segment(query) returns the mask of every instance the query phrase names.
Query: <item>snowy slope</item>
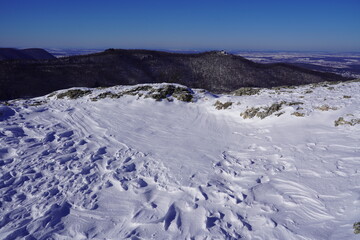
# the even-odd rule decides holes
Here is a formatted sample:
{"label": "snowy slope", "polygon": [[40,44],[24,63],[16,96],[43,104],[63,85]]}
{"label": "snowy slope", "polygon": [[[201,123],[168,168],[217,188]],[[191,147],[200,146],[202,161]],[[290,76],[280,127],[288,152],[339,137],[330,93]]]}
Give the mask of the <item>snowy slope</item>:
{"label": "snowy slope", "polygon": [[[173,95],[159,101],[154,100],[154,90],[170,87],[166,84],[130,87],[121,86],[104,89],[84,89],[72,99],[68,98],[68,90],[29,100],[17,100],[1,104],[0,112],[0,239],[108,239],[338,239],[358,239],[352,228],[353,223],[359,221],[360,189],[360,123],[360,81],[333,85],[303,86],[294,88],[262,89],[258,94],[238,96],[221,95],[217,96],[202,90],[187,90],[193,96],[190,102]],[[220,103],[228,103],[222,110]]]}

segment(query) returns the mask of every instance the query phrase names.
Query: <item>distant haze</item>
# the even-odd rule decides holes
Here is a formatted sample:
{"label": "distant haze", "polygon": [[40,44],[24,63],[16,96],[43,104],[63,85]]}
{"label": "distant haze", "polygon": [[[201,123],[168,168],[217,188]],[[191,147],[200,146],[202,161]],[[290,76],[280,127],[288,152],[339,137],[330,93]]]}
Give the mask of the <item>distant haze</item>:
{"label": "distant haze", "polygon": [[31,48],[35,47],[48,48],[132,48],[186,50],[220,49],[231,50],[243,49],[252,50],[281,50],[312,51],[316,50],[337,51],[360,51],[360,33],[359,29],[360,17],[360,1],[356,0],[319,0],[287,1],[283,0],[231,1],[205,0],[189,1],[166,1],[162,0],[152,1],[145,0],[123,1],[110,0],[105,2],[92,0],[62,1],[53,1],[45,0],[29,1],[13,0],[11,1],[2,1],[0,11],[0,47]]}

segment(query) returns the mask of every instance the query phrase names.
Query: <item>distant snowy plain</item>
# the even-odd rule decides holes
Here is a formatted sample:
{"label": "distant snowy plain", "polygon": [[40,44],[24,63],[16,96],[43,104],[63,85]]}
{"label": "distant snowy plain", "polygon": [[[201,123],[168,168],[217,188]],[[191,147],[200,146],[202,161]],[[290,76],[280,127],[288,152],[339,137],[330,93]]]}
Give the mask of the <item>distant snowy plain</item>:
{"label": "distant snowy plain", "polygon": [[292,52],[271,51],[267,52],[258,51],[239,51],[234,53],[235,54],[239,55],[255,62],[264,63],[286,63],[293,64],[298,66],[307,68],[313,70],[326,72],[330,72],[341,75],[345,77],[356,78],[360,78],[360,52]]}
{"label": "distant snowy plain", "polygon": [[[58,98],[65,90],[39,98],[9,101],[0,105],[0,239],[262,239],[359,239],[353,232],[352,225],[360,220],[360,124],[356,124],[360,116],[360,81],[332,85],[326,84],[301,86],[295,88],[261,89],[258,94],[241,96],[215,95],[200,89],[194,89],[192,102],[179,101],[171,96],[159,101],[146,97],[146,90],[115,98],[107,97],[95,100],[102,93],[120,93],[139,86],[120,86],[104,89],[87,89],[89,94],[76,99]],[[281,103],[281,108],[263,119],[256,117],[245,119],[239,115],[248,109],[270,106],[275,103]],[[217,101],[230,104],[219,110],[215,107]],[[163,88],[168,84],[154,84],[152,88]],[[335,126],[335,121],[344,118],[343,124]]]}

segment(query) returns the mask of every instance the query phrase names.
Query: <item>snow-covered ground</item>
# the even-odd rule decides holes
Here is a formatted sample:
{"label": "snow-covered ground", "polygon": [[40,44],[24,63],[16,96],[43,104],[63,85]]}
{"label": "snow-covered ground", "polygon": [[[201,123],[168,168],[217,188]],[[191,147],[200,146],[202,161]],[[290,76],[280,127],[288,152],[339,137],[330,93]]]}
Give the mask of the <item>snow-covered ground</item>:
{"label": "snow-covered ground", "polygon": [[170,86],[165,84],[115,87],[104,89],[83,89],[84,96],[72,99],[66,98],[66,90],[35,99],[11,101],[0,105],[0,239],[231,239],[358,239],[353,232],[353,223],[360,220],[360,82],[350,82],[333,85],[303,86],[294,88],[262,89],[258,94],[238,96],[222,95],[217,96],[202,90],[193,90],[191,102],[181,101],[172,96],[157,102],[148,94]]}

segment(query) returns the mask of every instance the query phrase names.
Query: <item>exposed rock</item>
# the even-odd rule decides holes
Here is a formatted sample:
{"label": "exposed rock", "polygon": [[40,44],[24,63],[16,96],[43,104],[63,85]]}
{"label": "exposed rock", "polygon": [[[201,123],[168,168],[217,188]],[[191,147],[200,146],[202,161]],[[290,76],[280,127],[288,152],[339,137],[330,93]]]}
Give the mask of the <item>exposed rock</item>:
{"label": "exposed rock", "polygon": [[279,86],[277,87],[273,87],[270,89],[276,90],[291,89],[296,89],[296,86]]}
{"label": "exposed rock", "polygon": [[109,98],[119,98],[126,95],[136,96],[140,97],[144,96],[146,98],[152,98],[156,100],[156,101],[160,101],[167,98],[170,102],[174,98],[180,101],[187,102],[191,102],[193,98],[193,93],[191,89],[184,87],[176,86],[171,84],[163,86],[157,88],[153,86],[149,85],[138,86],[118,93],[114,93],[109,91],[102,93],[95,97],[91,98],[91,100],[96,101],[100,99]]}
{"label": "exposed rock", "polygon": [[173,95],[177,100],[185,102],[191,102],[193,100],[193,96],[189,93],[183,93],[181,94],[175,94]]}
{"label": "exposed rock", "polygon": [[217,110],[227,109],[228,108],[232,106],[233,102],[227,102],[223,103],[219,101],[216,101],[214,105]]}
{"label": "exposed rock", "polygon": [[339,117],[338,120],[335,120],[335,126],[344,125],[348,125],[353,126],[357,124],[360,124],[360,119],[357,119],[355,118],[348,121],[343,118],[344,117]]}
{"label": "exposed rock", "polygon": [[259,88],[255,88],[243,87],[245,88],[241,88],[236,90],[232,92],[232,95],[236,96],[251,95],[255,95],[259,93],[260,91],[260,89]]}
{"label": "exposed rock", "polygon": [[357,222],[353,224],[354,233],[356,234],[360,234],[360,222]]}
{"label": "exposed rock", "polygon": [[180,87],[172,85],[167,85],[164,87],[156,89],[152,89],[149,93],[144,96],[146,97],[150,97],[158,101],[160,101],[164,99],[172,96],[180,101],[189,102],[191,102],[193,98],[192,91],[189,89],[184,87]]}
{"label": "exposed rock", "polygon": [[339,108],[335,107],[331,107],[327,105],[323,105],[314,109],[317,109],[323,111],[336,110]]}
{"label": "exposed rock", "polygon": [[111,92],[105,92],[103,93],[102,93],[95,97],[91,98],[92,101],[96,101],[100,99],[109,98],[120,98],[121,96],[120,94],[116,94]]}
{"label": "exposed rock", "polygon": [[290,102],[288,103],[285,104],[289,106],[299,105],[303,105],[305,103],[301,102]]}
{"label": "exposed rock", "polygon": [[133,88],[129,90],[127,90],[121,93],[121,95],[133,95],[133,96],[138,94],[143,91],[145,92],[150,91],[155,91],[152,86],[148,85],[143,85],[145,86],[140,86]]}
{"label": "exposed rock", "polygon": [[31,101],[31,102],[27,104],[30,106],[40,106],[47,103],[47,102],[43,100],[38,100],[40,101],[37,100],[33,100],[35,101]]}
{"label": "exposed rock", "polygon": [[66,97],[72,99],[76,99],[82,97],[91,93],[91,90],[84,90],[76,89],[72,89],[65,92],[58,94],[57,97],[58,99],[62,99]]}
{"label": "exposed rock", "polygon": [[303,117],[306,115],[303,113],[298,112],[294,112],[290,115],[293,115],[297,117]]}
{"label": "exposed rock", "polygon": [[244,111],[246,112],[240,113],[240,117],[241,116],[245,119],[249,119],[255,117],[260,110],[260,108],[259,108],[251,107],[253,108],[249,108]]}
{"label": "exposed rock", "polygon": [[[248,109],[244,112],[240,114],[244,119],[251,118],[255,117],[255,116],[260,118],[263,119],[271,115],[276,112],[278,112],[285,103],[286,102],[282,102],[278,103],[275,103],[268,107],[261,107],[255,108],[253,107]],[[283,113],[276,115],[279,116]]]}

